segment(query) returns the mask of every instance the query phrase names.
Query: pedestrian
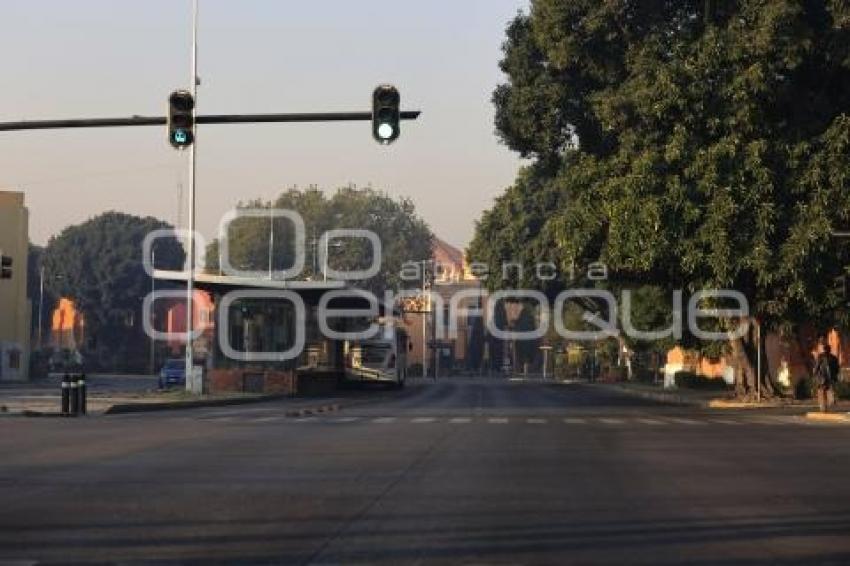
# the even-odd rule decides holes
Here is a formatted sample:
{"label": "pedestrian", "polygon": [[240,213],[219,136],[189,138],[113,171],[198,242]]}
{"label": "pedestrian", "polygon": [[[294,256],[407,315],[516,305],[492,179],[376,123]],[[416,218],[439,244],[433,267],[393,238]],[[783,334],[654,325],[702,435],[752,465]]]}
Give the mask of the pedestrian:
{"label": "pedestrian", "polygon": [[814,370],[814,377],[817,390],[817,396],[818,402],[821,412],[827,412],[829,408],[834,402],[834,385],[837,380],[839,372],[839,362],[836,356],[832,355],[830,345],[825,342],[822,344],[821,353],[818,355]]}

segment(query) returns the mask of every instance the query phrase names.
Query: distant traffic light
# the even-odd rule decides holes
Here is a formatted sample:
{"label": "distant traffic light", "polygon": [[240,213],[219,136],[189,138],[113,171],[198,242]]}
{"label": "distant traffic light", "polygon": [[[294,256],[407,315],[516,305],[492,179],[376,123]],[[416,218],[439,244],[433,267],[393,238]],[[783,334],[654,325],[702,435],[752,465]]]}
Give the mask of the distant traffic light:
{"label": "distant traffic light", "polygon": [[390,144],[400,136],[400,96],[398,91],[393,85],[381,85],[376,88],[373,93],[372,126],[374,139],[384,145]]}
{"label": "distant traffic light", "polygon": [[192,95],[189,91],[183,90],[177,90],[170,95],[168,100],[169,104],[168,117],[168,135],[169,143],[175,148],[180,149],[190,146],[194,140],[194,100]]}
{"label": "distant traffic light", "polygon": [[0,255],[0,279],[12,279],[12,270],[13,260],[11,257],[4,255]]}

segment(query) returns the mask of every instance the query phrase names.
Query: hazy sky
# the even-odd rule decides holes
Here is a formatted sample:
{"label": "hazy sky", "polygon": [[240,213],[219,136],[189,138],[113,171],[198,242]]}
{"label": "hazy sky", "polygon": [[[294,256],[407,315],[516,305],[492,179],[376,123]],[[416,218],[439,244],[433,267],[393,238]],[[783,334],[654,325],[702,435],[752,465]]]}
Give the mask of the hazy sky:
{"label": "hazy sky", "polygon": [[[198,228],[207,238],[215,237],[220,216],[242,198],[271,198],[287,186],[315,184],[328,190],[352,182],[411,197],[436,234],[459,246],[469,243],[475,220],[514,179],[520,160],[495,139],[491,90],[503,79],[497,65],[506,24],[529,0],[430,0],[426,2],[362,0],[200,0],[198,112],[227,113],[369,110],[372,87],[386,81],[400,88],[403,108],[424,111],[418,122],[403,122],[401,139],[387,149],[373,142],[369,123],[210,125],[200,127],[198,149]],[[0,120],[164,114],[167,94],[189,84],[190,0],[1,0],[0,11]],[[31,240],[41,244],[66,226],[111,209],[177,221],[180,191],[186,180],[186,159],[168,145],[164,126],[115,129],[0,133],[0,188],[24,190],[31,215]]]}

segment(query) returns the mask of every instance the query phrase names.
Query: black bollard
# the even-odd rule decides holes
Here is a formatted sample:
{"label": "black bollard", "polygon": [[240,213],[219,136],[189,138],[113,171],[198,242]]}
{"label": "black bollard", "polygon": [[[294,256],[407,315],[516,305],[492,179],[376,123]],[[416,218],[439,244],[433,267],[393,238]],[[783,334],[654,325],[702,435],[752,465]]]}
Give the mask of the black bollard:
{"label": "black bollard", "polygon": [[85,378],[85,374],[80,374],[78,377],[78,390],[79,402],[78,406],[79,410],[79,414],[86,415],[87,411],[87,387]]}
{"label": "black bollard", "polygon": [[71,378],[70,385],[70,408],[69,415],[75,418],[78,414],[79,408],[79,392],[77,380],[76,376]]}
{"label": "black bollard", "polygon": [[64,374],[61,384],[61,416],[69,416],[70,412],[70,394],[71,378],[69,374]]}

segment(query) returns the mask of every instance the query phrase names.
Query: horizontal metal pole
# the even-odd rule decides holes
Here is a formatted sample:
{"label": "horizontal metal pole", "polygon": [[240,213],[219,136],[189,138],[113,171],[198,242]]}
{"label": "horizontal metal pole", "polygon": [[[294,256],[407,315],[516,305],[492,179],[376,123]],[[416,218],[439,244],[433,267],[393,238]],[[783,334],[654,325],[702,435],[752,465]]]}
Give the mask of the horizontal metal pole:
{"label": "horizontal metal pole", "polygon": [[[289,113],[202,115],[196,117],[196,124],[227,124],[250,123],[354,121],[370,121],[372,117],[372,112],[326,112],[324,113]],[[166,125],[166,117],[134,116],[126,118],[105,118],[50,120],[35,120],[12,122],[0,122],[0,131],[40,130],[45,129],[90,128]],[[419,116],[421,111],[403,111],[399,113],[402,120],[416,120]]]}

